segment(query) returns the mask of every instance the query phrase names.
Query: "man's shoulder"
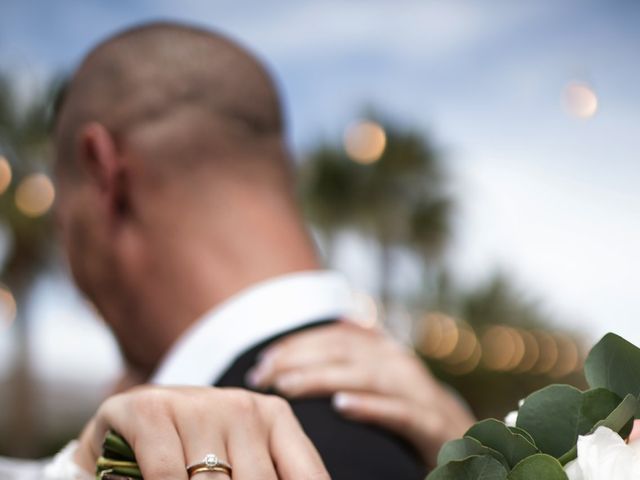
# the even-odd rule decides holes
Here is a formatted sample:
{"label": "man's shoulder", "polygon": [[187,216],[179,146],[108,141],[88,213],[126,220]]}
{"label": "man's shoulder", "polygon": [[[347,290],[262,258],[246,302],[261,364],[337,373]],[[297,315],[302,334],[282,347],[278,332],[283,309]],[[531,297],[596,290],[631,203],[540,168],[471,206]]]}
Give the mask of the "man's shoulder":
{"label": "man's shoulder", "polygon": [[[333,408],[330,397],[323,398],[302,399],[290,401],[293,410],[305,431],[319,451],[331,475],[333,480],[352,480],[361,478],[371,480],[392,478],[399,480],[422,480],[426,473],[425,468],[412,447],[395,435],[383,429],[345,419]],[[246,373],[255,365],[258,355],[267,345],[278,338],[294,333],[293,331],[268,340],[241,354],[217,382],[216,386],[248,388],[245,382]],[[331,323],[332,319],[308,325],[304,329]]]}
{"label": "man's shoulder", "polygon": [[329,398],[295,400],[290,402],[295,413],[305,431],[319,451],[333,480],[364,479],[373,480],[377,479],[420,480],[426,476],[426,469],[411,446],[395,435],[378,427],[348,420],[338,414],[332,406]]}

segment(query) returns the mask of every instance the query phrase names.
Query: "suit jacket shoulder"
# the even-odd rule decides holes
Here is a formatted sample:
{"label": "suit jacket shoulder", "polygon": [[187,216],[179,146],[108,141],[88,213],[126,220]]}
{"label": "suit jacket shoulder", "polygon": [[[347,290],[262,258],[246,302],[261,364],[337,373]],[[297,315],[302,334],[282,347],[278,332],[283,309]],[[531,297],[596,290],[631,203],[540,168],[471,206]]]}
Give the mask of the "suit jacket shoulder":
{"label": "suit jacket shoulder", "polygon": [[[352,480],[356,479],[377,480],[423,480],[426,474],[426,469],[410,445],[391,433],[376,427],[346,420],[333,409],[330,398],[315,398],[289,401],[293,410],[308,435],[319,451],[333,480]],[[255,365],[258,354],[270,343],[277,339],[273,338],[242,354],[217,382],[216,386],[248,388],[245,382],[245,377],[250,368]],[[309,328],[329,322],[319,322],[304,328]],[[289,332],[279,337],[293,333]]]}

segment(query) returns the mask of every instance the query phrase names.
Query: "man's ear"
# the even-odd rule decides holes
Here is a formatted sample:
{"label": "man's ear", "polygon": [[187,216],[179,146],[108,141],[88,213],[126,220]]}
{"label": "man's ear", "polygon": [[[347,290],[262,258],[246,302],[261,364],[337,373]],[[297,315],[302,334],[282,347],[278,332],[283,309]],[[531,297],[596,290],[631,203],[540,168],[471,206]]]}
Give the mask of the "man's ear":
{"label": "man's ear", "polygon": [[109,210],[112,214],[120,215],[128,210],[129,198],[128,185],[126,179],[126,172],[122,157],[119,152],[113,135],[101,124],[93,122],[83,127],[80,134],[80,156],[81,166],[102,194]]}

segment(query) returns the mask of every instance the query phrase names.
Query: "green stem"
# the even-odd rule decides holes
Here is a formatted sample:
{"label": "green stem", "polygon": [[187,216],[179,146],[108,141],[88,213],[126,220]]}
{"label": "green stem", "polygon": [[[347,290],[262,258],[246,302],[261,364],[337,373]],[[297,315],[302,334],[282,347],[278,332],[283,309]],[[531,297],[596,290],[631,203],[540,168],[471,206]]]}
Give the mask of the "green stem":
{"label": "green stem", "polygon": [[120,436],[116,432],[110,431],[106,434],[103,446],[104,452],[111,452],[126,459],[135,461],[135,455],[133,451],[126,441]]}

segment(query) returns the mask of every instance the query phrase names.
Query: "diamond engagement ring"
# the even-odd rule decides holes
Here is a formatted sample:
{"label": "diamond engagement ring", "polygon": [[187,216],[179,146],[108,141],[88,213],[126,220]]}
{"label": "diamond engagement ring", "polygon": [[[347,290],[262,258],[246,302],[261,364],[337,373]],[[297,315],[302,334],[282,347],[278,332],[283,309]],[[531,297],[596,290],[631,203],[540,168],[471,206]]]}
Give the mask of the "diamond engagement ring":
{"label": "diamond engagement ring", "polygon": [[219,459],[215,454],[208,453],[200,462],[187,466],[187,472],[190,478],[197,474],[207,472],[219,472],[224,473],[230,477],[232,473],[232,469],[231,465],[224,461]]}

